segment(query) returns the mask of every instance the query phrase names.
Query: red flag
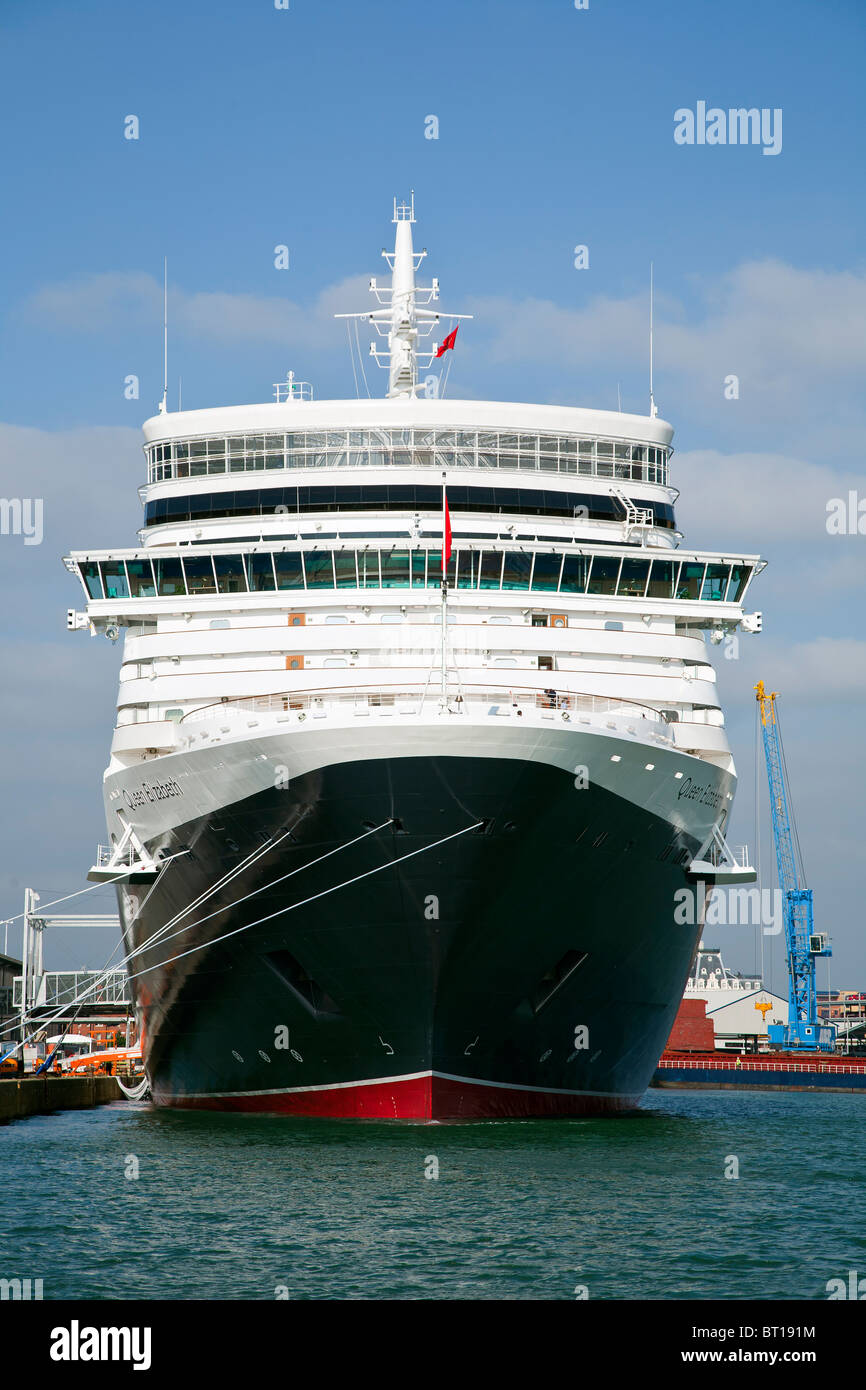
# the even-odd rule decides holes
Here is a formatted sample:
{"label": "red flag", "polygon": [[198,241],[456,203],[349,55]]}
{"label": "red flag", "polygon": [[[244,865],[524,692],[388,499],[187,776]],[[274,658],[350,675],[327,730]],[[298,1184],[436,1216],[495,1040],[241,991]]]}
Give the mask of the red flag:
{"label": "red flag", "polygon": [[442,561],[442,573],[444,577],[452,551],[452,532],[449,507],[448,508],[447,496],[443,487],[443,538]]}
{"label": "red flag", "polygon": [[438,348],[435,355],[437,359],[442,356],[444,352],[450,349],[454,349],[458,327],[456,326],[451,332],[447,334]]}

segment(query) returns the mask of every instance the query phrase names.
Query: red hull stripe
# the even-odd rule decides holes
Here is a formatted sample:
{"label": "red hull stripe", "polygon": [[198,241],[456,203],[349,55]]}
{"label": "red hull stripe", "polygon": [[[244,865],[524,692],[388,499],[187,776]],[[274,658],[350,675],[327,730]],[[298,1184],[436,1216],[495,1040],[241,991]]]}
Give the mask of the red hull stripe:
{"label": "red hull stripe", "polygon": [[409,1077],[308,1089],[227,1095],[155,1097],[157,1103],[178,1108],[339,1118],[394,1119],[412,1120],[514,1118],[611,1113],[634,1108],[640,1097],[542,1090],[425,1073]]}

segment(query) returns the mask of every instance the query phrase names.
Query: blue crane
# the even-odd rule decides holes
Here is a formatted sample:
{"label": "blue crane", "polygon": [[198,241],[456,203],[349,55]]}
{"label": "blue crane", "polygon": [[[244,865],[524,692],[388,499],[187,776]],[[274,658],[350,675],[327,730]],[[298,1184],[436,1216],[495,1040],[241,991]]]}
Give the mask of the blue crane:
{"label": "blue crane", "polygon": [[767,694],[762,680],[754,687],[760,710],[763,741],[769,784],[773,831],[780,889],[783,895],[789,986],[789,1019],[786,1025],[768,1025],[770,1043],[798,1049],[832,1051],[835,1043],[835,1028],[818,1021],[815,959],[832,955],[827,934],[813,932],[813,891],[802,886],[797,867],[791,798],[787,781],[775,693]]}

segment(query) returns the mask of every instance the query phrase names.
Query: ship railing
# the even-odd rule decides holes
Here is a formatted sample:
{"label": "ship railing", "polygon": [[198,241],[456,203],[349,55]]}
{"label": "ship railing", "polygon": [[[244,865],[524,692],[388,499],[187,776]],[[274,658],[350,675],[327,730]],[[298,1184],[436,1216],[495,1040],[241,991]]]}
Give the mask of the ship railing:
{"label": "ship railing", "polygon": [[695,1059],[661,1058],[658,1064],[659,1069],[720,1070],[747,1070],[767,1072],[780,1072],[862,1074],[866,1073],[866,1062],[830,1063],[817,1061],[784,1061],[756,1058],[754,1054],[745,1056]]}
{"label": "ship railing", "polygon": [[121,868],[125,866],[130,866],[133,862],[133,851],[131,845],[118,854],[115,846],[99,844],[94,868],[105,868],[110,864],[114,867]]}
{"label": "ship railing", "polygon": [[[622,720],[633,721],[627,727],[633,734],[654,724],[658,737],[670,721],[667,712],[627,698],[567,691],[467,686],[456,688],[452,683],[449,687],[446,703],[449,713],[458,715],[483,709],[490,715],[520,717],[525,714],[540,712],[541,717],[560,718],[565,722],[609,715],[608,728],[619,728]],[[315,717],[351,709],[355,715],[406,713],[414,714],[442,706],[440,691],[427,685],[408,690],[399,686],[357,687],[351,690],[340,687],[301,692],[296,691],[224,698],[186,713],[179,722],[183,726],[224,716],[237,718],[254,713],[301,713]]]}

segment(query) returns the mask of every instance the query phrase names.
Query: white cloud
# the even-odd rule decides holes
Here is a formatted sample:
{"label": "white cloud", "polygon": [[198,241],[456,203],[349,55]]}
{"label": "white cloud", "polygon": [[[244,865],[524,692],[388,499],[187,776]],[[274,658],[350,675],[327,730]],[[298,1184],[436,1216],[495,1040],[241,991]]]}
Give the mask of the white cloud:
{"label": "white cloud", "polygon": [[[368,279],[356,275],[324,289],[311,305],[302,305],[277,293],[271,296],[222,292],[191,292],[169,285],[170,333],[209,341],[233,344],[245,342],[279,343],[318,349],[338,345],[346,330],[332,318],[335,312],[369,309]],[[104,272],[46,286],[24,303],[21,312],[41,324],[83,332],[106,332],[120,325],[156,325],[163,320],[163,287],[153,276],[140,272]]]}
{"label": "white cloud", "polygon": [[672,482],[682,491],[677,506],[678,525],[686,534],[686,543],[718,549],[733,545],[765,550],[773,542],[828,541],[839,549],[845,538],[827,536],[827,502],[833,498],[847,498],[850,489],[863,491],[863,479],[854,473],[776,453],[743,453],[727,454],[714,450],[675,453],[671,466]]}

